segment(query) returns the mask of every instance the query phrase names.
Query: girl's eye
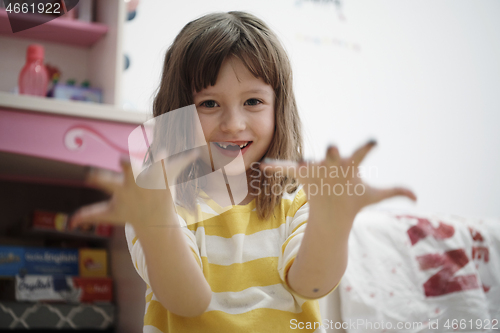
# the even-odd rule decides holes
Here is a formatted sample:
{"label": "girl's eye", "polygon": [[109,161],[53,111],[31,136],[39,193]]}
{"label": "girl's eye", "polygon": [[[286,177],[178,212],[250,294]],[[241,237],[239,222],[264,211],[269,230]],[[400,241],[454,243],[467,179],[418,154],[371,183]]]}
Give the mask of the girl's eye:
{"label": "girl's eye", "polygon": [[[203,106],[207,108],[212,108],[216,106],[218,104],[213,100],[208,100],[201,103],[200,106]],[[263,103],[260,100],[253,98],[249,99],[244,103],[246,103],[250,102],[249,105],[252,106],[256,106]]]}
{"label": "girl's eye", "polygon": [[211,106],[213,105],[211,104],[216,102],[212,100],[207,100],[209,101],[206,101],[200,104],[202,106],[204,106],[208,108],[212,108],[215,106]]}
{"label": "girl's eye", "polygon": [[253,98],[250,99],[246,101],[249,102],[247,101],[252,101],[257,102],[257,104],[251,104],[251,106],[255,106],[259,104],[258,103],[259,103],[263,104],[262,103],[260,100]]}

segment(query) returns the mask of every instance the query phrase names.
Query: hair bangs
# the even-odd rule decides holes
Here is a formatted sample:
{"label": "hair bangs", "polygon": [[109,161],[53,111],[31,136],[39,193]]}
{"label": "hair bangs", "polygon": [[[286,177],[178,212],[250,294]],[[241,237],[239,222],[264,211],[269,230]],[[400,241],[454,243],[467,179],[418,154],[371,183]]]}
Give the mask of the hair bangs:
{"label": "hair bangs", "polygon": [[238,58],[255,77],[260,78],[276,90],[279,84],[278,68],[276,64],[276,56],[268,51],[273,49],[262,30],[253,27],[252,32],[242,23],[240,18],[228,13],[226,17],[219,19],[216,25],[207,26],[192,42],[186,52],[184,64],[185,82],[191,82],[190,91],[199,91],[215,84],[221,67],[224,60],[231,56]]}
{"label": "hair bangs", "polygon": [[268,84],[272,87],[275,92],[278,87],[278,83],[277,74],[278,70],[274,63],[266,59],[270,55],[264,54],[263,50],[258,50],[257,55],[255,53],[251,53],[247,50],[243,48],[237,48],[232,54],[242,61],[246,67],[255,77],[260,78],[267,84]]}

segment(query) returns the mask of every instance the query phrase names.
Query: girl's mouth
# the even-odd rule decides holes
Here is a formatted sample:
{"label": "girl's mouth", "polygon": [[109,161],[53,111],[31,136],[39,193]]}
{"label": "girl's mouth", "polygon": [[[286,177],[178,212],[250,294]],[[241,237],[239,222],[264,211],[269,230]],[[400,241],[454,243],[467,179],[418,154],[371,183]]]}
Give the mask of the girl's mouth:
{"label": "girl's mouth", "polygon": [[242,155],[246,152],[253,142],[254,141],[246,141],[246,142],[239,143],[241,142],[236,143],[228,142],[213,142],[217,148],[218,151],[227,156],[236,157],[241,149],[241,151]]}

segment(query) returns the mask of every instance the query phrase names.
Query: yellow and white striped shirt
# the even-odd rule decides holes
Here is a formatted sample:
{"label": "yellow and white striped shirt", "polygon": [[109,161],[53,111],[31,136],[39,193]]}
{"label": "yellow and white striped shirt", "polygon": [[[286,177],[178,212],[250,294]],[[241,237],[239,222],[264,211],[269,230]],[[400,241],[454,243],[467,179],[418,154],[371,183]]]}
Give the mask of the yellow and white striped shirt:
{"label": "yellow and white striped shirt", "polygon": [[213,292],[211,302],[207,310],[201,316],[188,318],[171,313],[163,307],[150,287],[144,255],[131,225],[126,225],[126,236],[133,263],[137,271],[147,284],[144,324],[144,332],[152,333],[191,332],[217,333],[224,332],[282,332],[293,331],[291,322],[318,323],[316,329],[300,330],[306,332],[324,332],[319,326],[321,319],[318,300],[300,297],[290,289],[286,277],[299,249],[308,219],[309,205],[304,191],[300,187],[291,194],[285,193],[280,203],[275,208],[273,217],[263,221],[258,219],[255,207],[255,200],[246,205],[237,205],[228,211],[224,211],[213,201],[209,199],[198,200],[199,215],[195,223],[186,211],[179,207],[177,211],[189,245],[202,270]]}

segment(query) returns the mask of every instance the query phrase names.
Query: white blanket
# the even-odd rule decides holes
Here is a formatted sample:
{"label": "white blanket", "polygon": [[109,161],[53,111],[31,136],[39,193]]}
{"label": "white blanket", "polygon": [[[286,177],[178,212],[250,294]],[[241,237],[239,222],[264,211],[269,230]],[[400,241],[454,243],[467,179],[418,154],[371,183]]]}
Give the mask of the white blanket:
{"label": "white blanket", "polygon": [[412,214],[365,209],[356,217],[349,241],[349,264],[340,285],[342,319],[348,332],[493,332],[500,329],[500,219],[473,219],[441,214]]}

